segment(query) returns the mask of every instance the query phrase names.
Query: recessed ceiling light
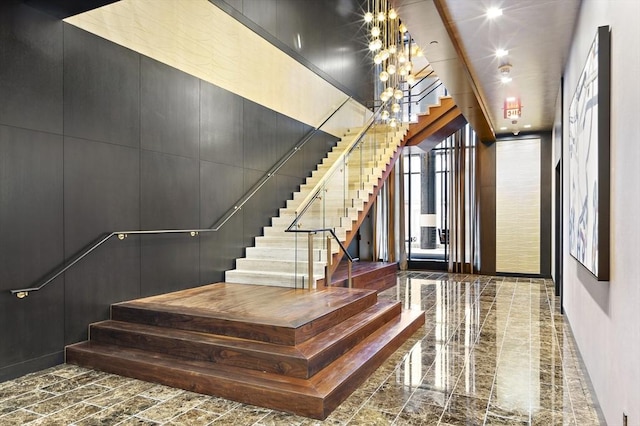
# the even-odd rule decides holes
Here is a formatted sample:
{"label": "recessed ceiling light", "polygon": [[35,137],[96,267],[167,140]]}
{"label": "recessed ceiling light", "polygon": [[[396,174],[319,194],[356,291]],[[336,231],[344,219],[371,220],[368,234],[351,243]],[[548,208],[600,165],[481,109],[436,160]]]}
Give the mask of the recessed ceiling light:
{"label": "recessed ceiling light", "polygon": [[509,51],[505,49],[497,49],[495,53],[496,57],[500,58],[501,57],[507,56],[509,53]]}
{"label": "recessed ceiling light", "polygon": [[501,127],[500,126],[500,130],[507,130],[507,127],[503,127],[505,126]]}
{"label": "recessed ceiling light", "polygon": [[530,128],[533,126],[530,124],[526,124],[525,123],[524,128]]}
{"label": "recessed ceiling light", "polygon": [[512,78],[508,76],[502,76],[501,78],[501,82],[505,84],[511,82],[512,80]]}
{"label": "recessed ceiling light", "polygon": [[502,15],[502,9],[497,7],[490,7],[492,8],[488,8],[486,13],[488,18],[491,19],[493,19]]}
{"label": "recessed ceiling light", "polygon": [[516,97],[507,97],[506,100],[508,102],[514,102],[516,99]]}

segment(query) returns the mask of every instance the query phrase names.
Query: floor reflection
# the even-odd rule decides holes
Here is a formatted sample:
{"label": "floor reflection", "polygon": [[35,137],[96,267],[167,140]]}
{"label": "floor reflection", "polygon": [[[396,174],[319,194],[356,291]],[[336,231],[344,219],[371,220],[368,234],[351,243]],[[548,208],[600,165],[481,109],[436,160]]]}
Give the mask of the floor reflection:
{"label": "floor reflection", "polygon": [[221,424],[244,425],[385,425],[600,425],[585,373],[581,369],[572,335],[559,312],[551,280],[511,278],[424,272],[401,272],[396,286],[379,294],[379,299],[401,301],[404,306],[424,310],[427,323],[395,352],[348,398],[323,422],[275,411],[68,365],[56,367],[0,384],[0,424],[5,425],[80,425],[214,425]]}
{"label": "floor reflection", "polygon": [[[573,342],[557,311],[552,282],[544,279],[510,278],[432,273],[406,272],[400,275],[397,287],[381,293],[380,297],[401,301],[405,307],[424,309],[426,317],[425,333],[408,352],[394,376],[396,386],[403,385],[406,402],[399,411],[390,413],[396,423],[456,425],[511,424],[559,424],[598,425],[599,421],[590,393],[583,392],[588,386],[575,354]],[[582,385],[579,391],[574,392],[567,377],[577,377]],[[387,380],[384,386],[391,387]]]}

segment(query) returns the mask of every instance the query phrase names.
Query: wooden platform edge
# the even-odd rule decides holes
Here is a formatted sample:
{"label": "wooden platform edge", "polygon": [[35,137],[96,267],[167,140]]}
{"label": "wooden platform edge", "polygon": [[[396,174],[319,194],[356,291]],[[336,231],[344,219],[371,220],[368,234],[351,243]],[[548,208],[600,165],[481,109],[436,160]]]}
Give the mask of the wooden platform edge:
{"label": "wooden platform edge", "polygon": [[125,348],[113,345],[85,342],[69,346],[65,350],[66,362],[138,379],[159,383],[195,392],[212,395],[317,419],[324,419],[361,384],[374,371],[414,333],[425,323],[424,311],[404,311],[398,321],[392,321],[365,339],[344,355],[310,379],[301,379],[254,371],[248,371],[228,366],[220,367],[210,363],[198,361],[185,361],[175,357],[153,354],[137,349]]}

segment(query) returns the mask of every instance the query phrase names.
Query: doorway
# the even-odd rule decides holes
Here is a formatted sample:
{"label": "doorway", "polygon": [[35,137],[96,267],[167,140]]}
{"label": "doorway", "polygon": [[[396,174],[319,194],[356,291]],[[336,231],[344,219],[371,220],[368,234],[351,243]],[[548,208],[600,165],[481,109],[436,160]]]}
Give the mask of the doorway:
{"label": "doorway", "polygon": [[563,226],[562,213],[563,209],[562,200],[562,161],[559,161],[555,169],[555,228],[554,232],[555,236],[555,251],[554,255],[555,261],[555,295],[560,297],[560,309],[561,313],[564,313],[563,302],[563,287],[562,282],[563,260]]}

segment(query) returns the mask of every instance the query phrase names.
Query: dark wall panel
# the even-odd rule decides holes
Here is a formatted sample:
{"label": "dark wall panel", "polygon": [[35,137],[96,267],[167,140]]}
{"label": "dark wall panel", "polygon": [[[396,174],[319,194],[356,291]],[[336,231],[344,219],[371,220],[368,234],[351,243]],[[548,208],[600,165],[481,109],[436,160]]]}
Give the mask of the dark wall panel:
{"label": "dark wall panel", "polygon": [[[277,117],[276,127],[278,144],[278,159],[282,158],[290,153],[292,149],[300,143],[305,134],[305,129],[309,129],[304,124],[280,114]],[[277,173],[283,175],[302,177],[305,176],[306,171],[302,169],[303,163],[303,155],[298,151]]]}
{"label": "dark wall panel", "polygon": [[140,297],[140,247],[139,236],[130,236],[122,241],[114,237],[94,251],[71,269],[65,273],[65,291],[64,295],[65,319],[65,345],[87,339],[88,324],[109,318],[109,306],[113,303]]}
{"label": "dark wall panel", "polygon": [[[65,185],[64,197],[65,203],[65,258],[70,258],[105,233],[110,231],[139,229],[140,211],[139,192],[140,186],[139,163],[140,149],[74,138],[65,138],[65,163],[64,167]],[[87,339],[87,324],[108,318],[109,304],[140,296],[140,253],[137,236],[121,241],[114,237],[65,274],[65,345]]]}
{"label": "dark wall panel", "polygon": [[199,223],[199,161],[192,159],[148,151],[141,151],[141,229],[174,229],[197,228]]}
{"label": "dark wall panel", "polygon": [[99,141],[137,147],[139,146],[140,120],[140,55],[71,25],[64,25],[64,135]]}
{"label": "dark wall panel", "polygon": [[0,6],[0,124],[9,125],[62,134],[62,86],[63,76],[62,53],[62,22],[19,3],[15,1],[3,1]]}
{"label": "dark wall panel", "polygon": [[[253,246],[255,236],[262,235],[262,227],[272,224],[270,218],[274,216],[278,213],[278,208],[281,201],[277,199],[277,188],[276,179],[270,179],[265,184],[245,205],[244,209],[244,223],[243,227],[244,233],[244,246]],[[251,170],[245,170],[244,175],[245,187],[245,191],[249,189],[263,176],[262,172]]]}
{"label": "dark wall panel", "polygon": [[284,175],[276,175],[276,199],[280,201],[280,205],[278,207],[286,207],[286,201],[292,199],[293,193],[298,191],[301,184],[303,180],[297,177],[293,177]]}
{"label": "dark wall panel", "polygon": [[239,96],[204,81],[201,84],[200,131],[200,159],[222,164],[242,167],[244,162],[243,153],[243,99]]}
{"label": "dark wall panel", "polygon": [[[201,161],[200,175],[202,184],[200,197],[201,209],[200,223],[203,228],[210,227],[228,211],[244,194],[244,172],[242,168]],[[244,252],[243,225],[244,207],[216,232],[200,234],[200,282],[205,283],[216,282],[224,280],[223,271],[235,268],[235,259],[243,256]]]}
{"label": "dark wall panel", "polygon": [[365,27],[362,23],[362,14],[366,3],[362,0],[319,1],[314,0],[210,0],[265,38],[320,75],[328,81],[363,103],[371,102],[373,98],[373,73],[367,47],[368,43]]}
{"label": "dark wall panel", "polygon": [[140,211],[140,169],[139,171],[140,155],[139,149],[74,138],[65,138],[64,152],[65,156],[64,172],[65,182],[64,198],[65,202],[65,258],[70,257],[106,231],[139,229]]}
{"label": "dark wall panel", "polygon": [[279,142],[277,136],[276,112],[253,102],[245,99],[243,108],[245,126],[243,135],[244,163],[245,168],[254,170],[267,171],[278,159],[278,146]]}
{"label": "dark wall panel", "polygon": [[246,0],[223,0],[239,12],[242,12],[243,8],[243,2]]}
{"label": "dark wall panel", "polygon": [[245,248],[243,234],[244,236],[244,215],[246,210],[244,208],[236,214],[216,232],[201,234],[200,239],[200,283],[210,283],[219,282],[224,280],[224,271],[235,268],[235,259],[243,257]]}
{"label": "dark wall panel", "polygon": [[323,158],[327,156],[327,153],[337,144],[338,139],[330,135],[323,133],[316,133],[310,141],[304,146],[303,153],[304,158],[302,167],[306,172],[305,176],[310,176],[312,172],[316,169],[318,164],[320,164]]}
{"label": "dark wall panel", "polygon": [[277,28],[276,16],[277,4],[277,0],[242,0],[242,6],[244,15],[272,34],[276,34]]}
{"label": "dark wall panel", "polygon": [[492,275],[496,273],[496,147],[495,143],[486,143],[480,142],[477,146],[479,176],[478,183],[480,187],[480,248],[481,258],[480,273]]}
{"label": "dark wall panel", "polygon": [[242,168],[202,161],[200,163],[200,179],[201,183],[200,198],[201,209],[200,210],[200,226],[203,228],[209,228],[217,221],[243,196],[245,191],[244,184],[244,172]]}
{"label": "dark wall panel", "polygon": [[62,136],[4,126],[0,126],[0,217],[0,289],[4,290],[24,286],[28,287],[63,260],[63,236],[62,232],[63,216],[63,143]]}
{"label": "dark wall panel", "polygon": [[140,136],[141,146],[144,149],[198,159],[199,154],[199,108],[200,84],[198,79],[169,66],[143,56],[141,60],[141,132]]}
{"label": "dark wall panel", "polygon": [[62,136],[4,126],[0,126],[0,252],[0,325],[0,368],[61,350],[63,338],[64,317],[62,300],[63,290],[61,277],[36,296],[21,300],[11,296],[8,290],[16,288],[31,287],[63,261],[63,236],[62,232],[63,214],[62,196],[63,192]]}
{"label": "dark wall panel", "polygon": [[[278,5],[277,26],[276,32],[271,33],[295,52],[311,62],[320,69],[323,69],[325,56],[324,52],[320,52],[320,47],[325,43],[317,30],[318,26],[327,29],[324,25],[324,19],[322,10],[319,10],[322,2],[301,2],[294,0],[277,0]],[[321,31],[325,38],[329,32]],[[313,22],[314,17],[317,21]]]}
{"label": "dark wall panel", "polygon": [[141,261],[141,296],[147,296],[175,291],[199,285],[199,264],[200,260],[199,249],[199,237],[192,237],[188,234],[167,234],[167,235],[142,236]]}
{"label": "dark wall panel", "polygon": [[64,345],[64,304],[60,302],[64,297],[64,291],[63,278],[58,278],[47,288],[22,300],[18,300],[8,292],[0,292],[0,320],[3,325],[0,331],[0,382],[18,375],[55,365],[63,361],[62,353]]}

